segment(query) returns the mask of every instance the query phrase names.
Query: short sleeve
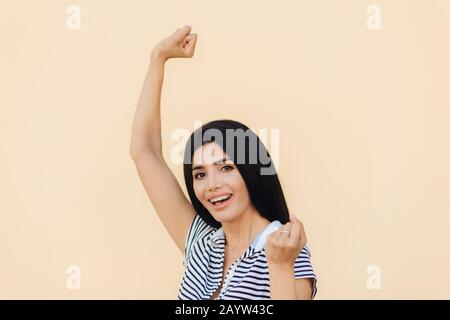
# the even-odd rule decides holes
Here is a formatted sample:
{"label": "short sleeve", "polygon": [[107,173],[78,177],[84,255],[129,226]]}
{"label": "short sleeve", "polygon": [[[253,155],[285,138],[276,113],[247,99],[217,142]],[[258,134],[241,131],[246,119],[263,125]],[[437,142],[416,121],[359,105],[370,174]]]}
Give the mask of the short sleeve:
{"label": "short sleeve", "polygon": [[193,247],[200,237],[201,238],[209,229],[213,228],[207,224],[200,216],[201,215],[196,214],[190,227],[188,233],[185,243],[184,259],[183,264],[185,267],[186,263],[186,262],[189,258],[191,254],[191,251]]}
{"label": "short sleeve", "polygon": [[317,278],[312,265],[311,259],[311,255],[309,247],[306,244],[297,258],[296,258],[294,266],[295,279],[308,278],[313,278],[313,288],[312,299],[316,295],[317,289],[316,285],[317,281]]}

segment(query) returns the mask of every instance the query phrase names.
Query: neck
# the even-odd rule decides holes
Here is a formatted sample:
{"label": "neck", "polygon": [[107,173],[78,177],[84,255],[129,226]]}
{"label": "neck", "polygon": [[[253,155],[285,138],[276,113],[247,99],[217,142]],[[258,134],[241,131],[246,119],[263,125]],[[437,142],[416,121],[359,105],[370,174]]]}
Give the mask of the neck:
{"label": "neck", "polygon": [[242,214],[236,219],[230,222],[226,222],[222,223],[223,229],[226,236],[226,244],[232,251],[236,250],[245,249],[249,247],[252,242],[256,237],[270,222],[269,220],[261,216],[255,208],[251,206]]}

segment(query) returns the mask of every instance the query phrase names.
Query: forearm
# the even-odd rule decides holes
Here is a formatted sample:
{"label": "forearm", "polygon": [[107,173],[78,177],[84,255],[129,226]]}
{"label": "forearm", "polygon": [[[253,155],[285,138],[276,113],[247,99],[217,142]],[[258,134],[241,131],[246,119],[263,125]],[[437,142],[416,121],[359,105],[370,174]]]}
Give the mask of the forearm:
{"label": "forearm", "polygon": [[284,265],[269,264],[270,295],[272,300],[297,300],[296,291],[296,286],[294,270],[294,266]]}
{"label": "forearm", "polygon": [[156,152],[162,154],[161,129],[161,123],[160,106],[161,94],[164,77],[164,71],[165,59],[160,58],[157,54],[152,53],[149,68],[147,72],[138,102],[133,121],[130,149],[130,155],[135,156],[143,152]]}

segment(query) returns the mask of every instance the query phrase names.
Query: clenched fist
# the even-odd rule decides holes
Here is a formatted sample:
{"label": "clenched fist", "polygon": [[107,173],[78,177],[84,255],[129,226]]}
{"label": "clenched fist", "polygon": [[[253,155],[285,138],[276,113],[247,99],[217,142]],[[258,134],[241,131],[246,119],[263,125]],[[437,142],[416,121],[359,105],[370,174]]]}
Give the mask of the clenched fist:
{"label": "clenched fist", "polygon": [[152,57],[156,57],[161,59],[165,61],[171,58],[191,58],[194,54],[197,37],[196,33],[190,34],[191,26],[187,25],[181,28],[180,28],[175,31],[168,37],[162,40],[153,48],[152,53]]}
{"label": "clenched fist", "polygon": [[266,238],[265,249],[268,264],[293,266],[296,259],[299,255],[307,241],[306,235],[304,231],[303,224],[297,219],[295,215],[290,214],[290,221],[272,233]]}

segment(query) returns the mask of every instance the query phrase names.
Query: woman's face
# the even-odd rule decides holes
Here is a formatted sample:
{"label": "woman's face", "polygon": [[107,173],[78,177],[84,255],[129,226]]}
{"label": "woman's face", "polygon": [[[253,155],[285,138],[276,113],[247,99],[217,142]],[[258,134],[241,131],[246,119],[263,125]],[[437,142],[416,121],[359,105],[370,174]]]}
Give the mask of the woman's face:
{"label": "woman's face", "polygon": [[206,209],[209,211],[216,221],[223,223],[232,221],[241,215],[251,204],[247,188],[243,179],[234,163],[218,144],[211,142],[200,147],[193,153],[193,162],[192,166],[193,186],[196,196]]}

